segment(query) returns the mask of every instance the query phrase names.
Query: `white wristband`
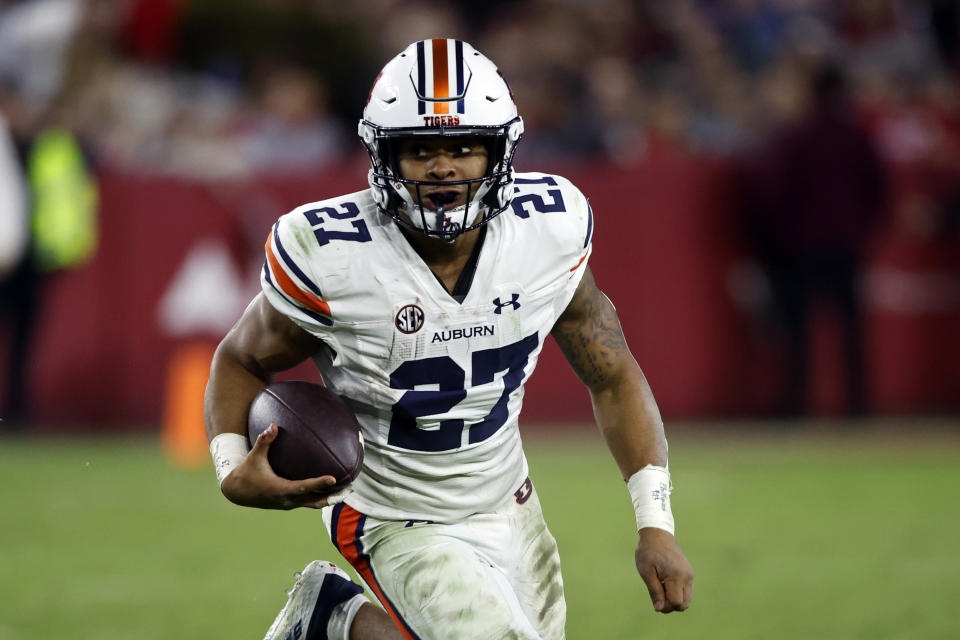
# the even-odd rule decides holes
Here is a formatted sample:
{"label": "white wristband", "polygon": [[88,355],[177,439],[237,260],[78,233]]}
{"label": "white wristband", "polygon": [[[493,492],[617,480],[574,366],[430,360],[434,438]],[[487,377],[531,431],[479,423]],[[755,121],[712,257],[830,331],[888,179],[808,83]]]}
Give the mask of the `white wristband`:
{"label": "white wristband", "polygon": [[246,436],[230,432],[217,435],[210,443],[210,450],[214,463],[215,471],[219,486],[230,473],[230,472],[241,463],[250,451],[250,447]]}
{"label": "white wristband", "polygon": [[629,478],[627,485],[635,510],[637,530],[649,527],[659,528],[674,534],[674,520],[670,503],[670,496],[672,489],[668,468],[651,465],[647,465]]}

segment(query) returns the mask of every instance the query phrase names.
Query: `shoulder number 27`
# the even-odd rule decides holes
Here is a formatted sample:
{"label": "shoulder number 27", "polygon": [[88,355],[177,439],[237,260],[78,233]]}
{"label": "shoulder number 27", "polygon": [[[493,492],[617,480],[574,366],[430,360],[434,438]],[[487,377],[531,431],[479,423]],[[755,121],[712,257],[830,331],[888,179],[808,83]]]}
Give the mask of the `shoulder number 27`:
{"label": "shoulder number 27", "polygon": [[324,246],[332,240],[339,240],[359,242],[368,242],[372,240],[368,229],[363,219],[352,220],[353,231],[333,230],[327,230],[322,226],[325,222],[324,216],[337,220],[343,220],[355,218],[360,214],[359,208],[354,202],[344,202],[339,205],[341,211],[334,207],[327,207],[305,211],[304,215],[312,227],[319,246]]}

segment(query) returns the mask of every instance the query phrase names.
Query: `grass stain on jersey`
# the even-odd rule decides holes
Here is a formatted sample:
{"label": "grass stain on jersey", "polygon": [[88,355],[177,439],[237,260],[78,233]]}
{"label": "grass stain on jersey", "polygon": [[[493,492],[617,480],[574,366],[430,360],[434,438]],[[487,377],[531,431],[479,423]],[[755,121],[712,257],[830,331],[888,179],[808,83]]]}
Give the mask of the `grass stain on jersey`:
{"label": "grass stain on jersey", "polygon": [[294,240],[304,255],[308,255],[311,250],[316,246],[316,239],[312,230],[312,229],[307,230],[299,228],[294,228]]}

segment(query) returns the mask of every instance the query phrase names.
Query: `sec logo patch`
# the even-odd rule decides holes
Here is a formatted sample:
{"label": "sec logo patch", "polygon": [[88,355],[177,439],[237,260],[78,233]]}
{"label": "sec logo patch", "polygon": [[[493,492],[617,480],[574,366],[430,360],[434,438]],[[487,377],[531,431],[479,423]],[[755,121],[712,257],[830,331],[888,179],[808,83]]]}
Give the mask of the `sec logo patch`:
{"label": "sec logo patch", "polygon": [[418,305],[412,304],[408,304],[401,308],[397,314],[395,320],[395,324],[398,330],[406,334],[411,334],[420,330],[423,326],[425,318],[424,312]]}

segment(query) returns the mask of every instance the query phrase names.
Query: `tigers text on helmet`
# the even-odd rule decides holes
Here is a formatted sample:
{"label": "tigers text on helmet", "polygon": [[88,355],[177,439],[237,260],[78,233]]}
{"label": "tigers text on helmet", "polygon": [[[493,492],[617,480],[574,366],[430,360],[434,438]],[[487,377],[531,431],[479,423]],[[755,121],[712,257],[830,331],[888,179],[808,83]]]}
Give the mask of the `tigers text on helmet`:
{"label": "tigers text on helmet", "polygon": [[[514,188],[513,155],[524,128],[510,90],[494,64],[469,44],[458,40],[440,38],[415,42],[388,63],[375,81],[358,127],[358,133],[370,157],[371,167],[368,177],[375,201],[380,209],[403,226],[452,243],[459,234],[483,225],[508,207],[513,197]],[[476,179],[447,181],[414,180],[403,178],[397,164],[396,149],[398,141],[435,136],[457,136],[482,139],[488,151],[486,175]],[[424,208],[420,188],[467,184],[466,204],[446,211],[441,204],[436,211]]]}

